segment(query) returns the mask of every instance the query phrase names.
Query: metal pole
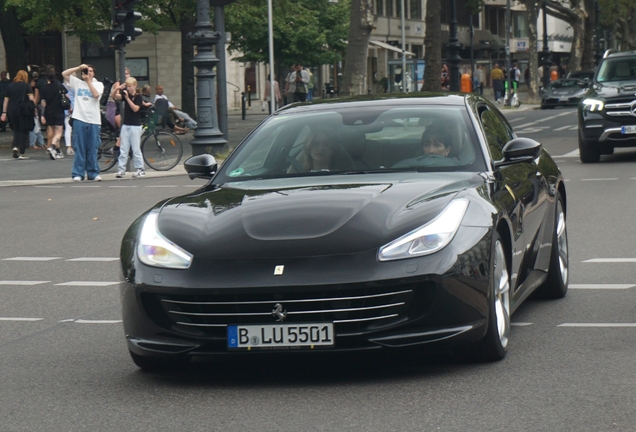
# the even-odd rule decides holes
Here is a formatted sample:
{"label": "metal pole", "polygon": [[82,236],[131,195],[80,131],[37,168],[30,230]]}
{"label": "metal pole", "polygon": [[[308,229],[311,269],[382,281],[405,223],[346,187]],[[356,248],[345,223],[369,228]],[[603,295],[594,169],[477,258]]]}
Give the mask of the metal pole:
{"label": "metal pole", "polygon": [[[120,75],[119,83],[123,85],[127,77],[125,76],[126,62],[125,57],[126,53],[125,49],[125,45],[120,46],[118,51],[119,59],[119,77]],[[118,102],[121,122],[120,124],[123,124],[124,118],[124,110],[125,112],[124,100]]]}
{"label": "metal pole", "polygon": [[449,40],[448,53],[449,51],[448,61],[450,65],[450,91],[459,92],[460,88],[459,65],[461,58],[459,55],[459,45],[457,35],[456,5],[454,0],[450,0],[450,9]]}
{"label": "metal pole", "polygon": [[223,136],[226,141],[229,139],[228,132],[228,118],[227,95],[227,82],[225,46],[226,42],[224,8],[223,6],[214,6],[214,28],[219,34],[219,40],[216,45],[216,56],[219,61],[216,68],[217,74],[218,114],[219,129],[223,134]]}
{"label": "metal pole", "polygon": [[227,143],[218,127],[218,120],[216,106],[215,75],[214,68],[219,61],[214,54],[213,49],[219,38],[219,32],[213,32],[210,21],[209,6],[208,0],[197,0],[197,22],[195,26],[195,32],[188,35],[188,39],[195,45],[195,55],[192,62],[197,69],[197,104],[198,124],[194,134],[194,138],[191,143],[193,155],[221,152]]}
{"label": "metal pole", "polygon": [[543,88],[546,88],[548,86],[550,79],[550,72],[549,49],[548,45],[547,24],[546,1],[544,0],[542,7],[543,31]]}
{"label": "metal pole", "polygon": [[268,27],[269,49],[270,81],[270,112],[274,114],[276,103],[275,96],[276,96],[274,91],[275,87],[275,76],[274,72],[275,68],[274,57],[273,25],[272,0],[268,0]]}
{"label": "metal pole", "polygon": [[505,99],[505,105],[509,105],[511,102],[511,97],[512,85],[510,73],[511,66],[510,59],[510,44],[511,10],[511,4],[510,0],[507,0],[506,7],[505,21],[506,41],[505,54],[506,52],[506,66],[505,79],[507,83],[507,91]]}
{"label": "metal pole", "polygon": [[405,0],[401,0],[401,26],[402,60],[402,88],[405,93],[409,91],[406,85],[406,56],[405,51],[406,53],[405,34]]}
{"label": "metal pole", "polygon": [[[474,86],[475,80],[475,71],[474,48],[474,33],[473,14],[471,14],[470,17],[470,52],[471,74],[471,81]],[[477,91],[473,88],[473,93]]]}

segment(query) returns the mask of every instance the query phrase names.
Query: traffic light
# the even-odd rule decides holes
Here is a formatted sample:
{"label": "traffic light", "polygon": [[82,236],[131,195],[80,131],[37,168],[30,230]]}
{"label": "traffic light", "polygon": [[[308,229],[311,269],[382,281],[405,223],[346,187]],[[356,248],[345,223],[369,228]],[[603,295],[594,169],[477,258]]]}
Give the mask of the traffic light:
{"label": "traffic light", "polygon": [[110,35],[111,45],[120,46],[124,45],[142,34],[142,30],[134,26],[136,21],[142,18],[141,13],[134,11],[134,6],[141,1],[139,0],[112,0],[113,4],[112,13],[113,28]]}

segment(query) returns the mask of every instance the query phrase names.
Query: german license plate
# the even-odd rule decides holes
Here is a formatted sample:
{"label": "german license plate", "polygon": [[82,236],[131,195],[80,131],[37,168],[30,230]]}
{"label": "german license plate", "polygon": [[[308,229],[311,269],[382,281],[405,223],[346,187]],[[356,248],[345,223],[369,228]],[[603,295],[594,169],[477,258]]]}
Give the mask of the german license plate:
{"label": "german license plate", "polygon": [[636,133],[636,126],[622,126],[621,131],[622,134],[632,134]]}
{"label": "german license plate", "polygon": [[230,325],[227,327],[228,331],[228,348],[235,349],[245,348],[250,349],[297,347],[333,346],[334,342],[333,323],[305,323],[301,324],[274,324],[252,325]]}
{"label": "german license plate", "polygon": [[559,100],[561,102],[566,102],[570,99],[567,97],[560,97]]}

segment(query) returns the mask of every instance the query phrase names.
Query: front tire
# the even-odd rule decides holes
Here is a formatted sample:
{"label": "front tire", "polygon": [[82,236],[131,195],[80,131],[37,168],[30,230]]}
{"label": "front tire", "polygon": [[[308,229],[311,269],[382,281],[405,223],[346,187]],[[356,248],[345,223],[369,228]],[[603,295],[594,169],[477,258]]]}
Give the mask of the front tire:
{"label": "front tire", "polygon": [[595,163],[600,161],[600,151],[594,147],[593,143],[586,142],[582,137],[579,131],[578,143],[580,159],[582,163]]}
{"label": "front tire", "polygon": [[555,217],[555,222],[547,281],[541,286],[537,292],[539,297],[547,299],[554,299],[563,298],[567,292],[569,280],[569,255],[565,212],[563,208],[563,201],[561,195],[557,193]]}
{"label": "front tire", "polygon": [[506,356],[507,352],[511,324],[510,323],[510,277],[508,264],[503,243],[499,234],[495,231],[493,242],[491,278],[491,286],[489,294],[488,328],[486,334],[483,339],[476,344],[476,351],[477,359],[481,361],[490,362],[502,360]]}

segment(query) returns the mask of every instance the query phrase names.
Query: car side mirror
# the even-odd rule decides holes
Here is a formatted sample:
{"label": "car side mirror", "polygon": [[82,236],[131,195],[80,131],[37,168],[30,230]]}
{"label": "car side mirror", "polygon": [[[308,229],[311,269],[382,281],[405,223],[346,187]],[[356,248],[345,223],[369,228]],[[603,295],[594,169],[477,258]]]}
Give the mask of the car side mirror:
{"label": "car side mirror", "polygon": [[218,168],[218,164],[216,160],[212,155],[206,154],[202,154],[200,155],[192,156],[184,162],[185,168],[189,175],[190,179],[200,178],[207,179],[212,179]]}
{"label": "car side mirror", "polygon": [[539,157],[543,146],[538,142],[528,138],[515,138],[506,144],[503,149],[503,159],[494,163],[495,167],[501,167],[523,162],[530,162]]}

